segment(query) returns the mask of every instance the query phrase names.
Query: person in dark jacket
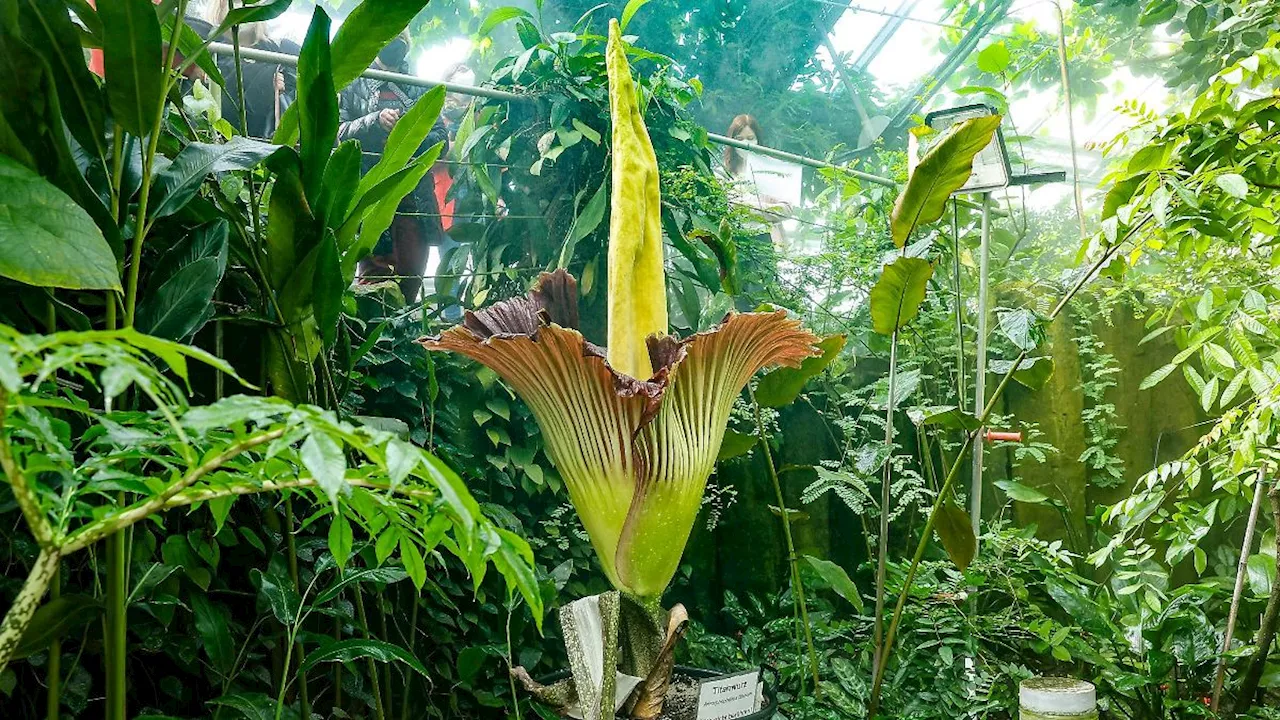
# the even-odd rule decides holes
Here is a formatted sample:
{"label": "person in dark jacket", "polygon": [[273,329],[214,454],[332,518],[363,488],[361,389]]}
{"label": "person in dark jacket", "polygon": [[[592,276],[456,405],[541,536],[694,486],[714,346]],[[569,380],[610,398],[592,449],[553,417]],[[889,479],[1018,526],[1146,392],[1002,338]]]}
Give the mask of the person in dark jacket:
{"label": "person in dark jacket", "polygon": [[[420,290],[431,246],[440,246],[445,239],[432,173],[427,173],[417,187],[403,199],[390,228],[379,240],[371,256],[361,260],[358,270],[363,282],[379,276],[400,275],[399,285],[406,301],[414,302]],[[425,92],[425,88],[362,77],[352,82],[340,95],[339,142],[351,139],[359,139],[364,154],[362,164],[365,173],[377,163],[391,131],[399,120]],[[374,64],[375,69],[407,73],[409,43],[407,34],[403,34],[383,48]],[[443,119],[438,118],[419,151],[425,151],[440,142],[447,142],[448,132]]]}
{"label": "person in dark jacket", "polygon": [[[269,139],[274,134],[280,118],[296,96],[296,69],[291,65],[243,59],[241,64],[244,86],[244,97],[246,128],[241,128],[240,94],[234,56],[221,54],[216,60],[226,85],[222,93],[221,114],[238,132],[251,137]],[[278,41],[268,36],[266,24],[260,22],[240,25],[239,38],[241,47],[297,55],[301,47],[289,40]],[[228,11],[228,0],[216,0],[208,5],[206,19],[210,25],[209,31],[221,24]],[[232,39],[229,34],[216,40],[230,43]]]}

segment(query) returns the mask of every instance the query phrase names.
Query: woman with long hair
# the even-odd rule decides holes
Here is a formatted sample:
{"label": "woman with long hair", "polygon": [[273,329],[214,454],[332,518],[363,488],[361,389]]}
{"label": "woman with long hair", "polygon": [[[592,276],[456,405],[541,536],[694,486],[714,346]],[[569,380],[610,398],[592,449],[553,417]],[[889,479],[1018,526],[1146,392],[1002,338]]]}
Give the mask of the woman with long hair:
{"label": "woman with long hair", "polygon": [[[750,144],[762,144],[760,125],[757,120],[751,114],[739,114],[733,118],[727,132],[728,137]],[[723,150],[723,156],[724,166],[729,175],[736,179],[741,179],[746,170],[746,160],[744,152],[726,145]]]}

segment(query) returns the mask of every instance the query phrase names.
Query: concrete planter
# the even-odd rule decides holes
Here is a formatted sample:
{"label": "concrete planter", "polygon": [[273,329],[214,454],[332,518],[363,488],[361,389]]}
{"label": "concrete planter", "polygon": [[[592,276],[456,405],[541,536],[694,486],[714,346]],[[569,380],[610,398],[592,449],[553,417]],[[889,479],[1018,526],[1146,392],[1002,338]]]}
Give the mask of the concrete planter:
{"label": "concrete planter", "polygon": [[1094,720],[1098,718],[1095,687],[1091,683],[1071,678],[1041,677],[1023,681],[1020,686],[1020,720]]}

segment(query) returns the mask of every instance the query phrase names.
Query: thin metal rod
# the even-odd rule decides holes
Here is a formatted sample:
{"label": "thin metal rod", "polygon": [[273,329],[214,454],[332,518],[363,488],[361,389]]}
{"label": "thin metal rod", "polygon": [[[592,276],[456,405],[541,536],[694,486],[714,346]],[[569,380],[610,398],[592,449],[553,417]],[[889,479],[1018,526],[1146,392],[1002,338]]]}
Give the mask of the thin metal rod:
{"label": "thin metal rod", "polygon": [[[985,381],[987,369],[989,268],[991,216],[990,210],[991,200],[990,193],[982,193],[982,214],[979,271],[979,289],[977,301],[977,352],[975,374],[974,413],[985,407]],[[973,448],[973,469],[970,496],[971,520],[975,538],[978,536],[982,504],[983,474],[983,434],[986,428],[979,428],[977,438]]]}
{"label": "thin metal rod", "polygon": [[1067,55],[1065,19],[1060,2],[1053,2],[1059,24],[1057,43],[1063,95],[1066,106],[1068,138],[1072,171],[1072,182],[1075,208],[1081,240],[1087,237],[1084,215],[1082,190],[1079,178],[1079,170],[1077,158],[1073,105],[1070,84],[1070,78]]}
{"label": "thin metal rod", "polygon": [[[496,89],[430,80],[405,74],[374,69],[366,69],[360,76],[427,88],[442,86],[449,92],[473,96],[514,101],[536,101],[536,96],[513,93]],[[244,59],[282,64],[296,67],[299,58],[295,55],[246,47],[242,47],[239,52]],[[234,51],[231,45],[219,42],[211,42],[208,47],[211,53],[219,55],[230,55]]]}
{"label": "thin metal rod", "polygon": [[[715,133],[708,133],[708,139],[712,142],[810,167],[836,169],[864,181],[882,186],[895,188],[900,186],[892,179],[853,169],[845,166],[759,145],[753,145]],[[537,95],[519,94],[490,88],[434,81],[410,75],[367,68],[360,76],[428,88],[442,86],[449,92],[478,97],[521,102],[534,102],[538,100]],[[298,60],[297,55],[242,47],[239,52],[243,58],[264,62],[272,62],[296,67]],[[233,53],[232,45],[213,41],[208,47],[211,53],[219,55],[229,55]],[[965,200],[957,200],[960,204],[973,209],[981,208],[978,204]]]}

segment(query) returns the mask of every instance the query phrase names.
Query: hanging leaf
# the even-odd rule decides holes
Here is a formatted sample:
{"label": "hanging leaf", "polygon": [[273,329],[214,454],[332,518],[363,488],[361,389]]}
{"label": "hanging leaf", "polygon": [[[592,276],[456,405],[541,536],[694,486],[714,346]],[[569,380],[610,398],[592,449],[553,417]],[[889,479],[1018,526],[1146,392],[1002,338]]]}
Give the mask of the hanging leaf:
{"label": "hanging leaf", "polygon": [[602,223],[607,205],[609,184],[607,178],[582,208],[573,221],[569,234],[561,250],[557,264],[557,268],[567,268],[571,262],[578,242],[592,233]]}
{"label": "hanging leaf", "polygon": [[757,435],[741,433],[731,430],[727,430],[723,438],[716,461],[723,461],[744,455],[754,447],[758,440]]}
{"label": "hanging leaf", "polygon": [[34,286],[89,290],[121,290],[115,257],[102,233],[89,215],[67,195],[34,172],[11,158],[0,156],[0,275]]}
{"label": "hanging leaf", "polygon": [[977,544],[969,515],[948,498],[942,501],[942,505],[938,512],[935,529],[944,547],[954,564],[961,570],[966,570],[976,554]]}
{"label": "hanging leaf", "polygon": [[152,0],[114,0],[98,4],[97,13],[104,28],[103,53],[107,93],[113,117],[117,123],[138,137],[148,136],[156,122],[164,100],[166,73],[163,63],[160,26]]}
{"label": "hanging leaf", "polygon": [[328,495],[330,502],[336,503],[338,496],[344,487],[347,467],[345,454],[338,442],[322,432],[313,431],[302,444],[300,451],[300,459],[322,490]]}
{"label": "hanging leaf", "polygon": [[517,18],[524,18],[532,20],[533,16],[527,11],[522,8],[511,6],[503,6],[493,10],[483,20],[477,32],[477,37],[482,39],[490,35],[498,26]]}
{"label": "hanging leaf", "polygon": [[880,278],[870,292],[870,312],[874,330],[880,334],[891,335],[914,319],[925,296],[926,285],[933,273],[933,265],[925,259],[906,257],[901,257],[884,267]]}
{"label": "hanging leaf", "polygon": [[90,595],[68,594],[51,600],[38,608],[28,623],[12,655],[12,659],[23,659],[35,653],[47,651],[52,642],[66,636],[72,631],[95,619],[103,610],[102,604]]}
{"label": "hanging leaf", "polygon": [[966,183],[971,175],[974,157],[991,142],[1002,120],[1001,115],[969,119],[956,125],[923,156],[895,202],[890,221],[891,234],[896,246],[901,248],[917,227],[934,222],[942,216],[948,198]]}
{"label": "hanging leaf", "polygon": [[906,411],[909,417],[915,425],[934,425],[952,429],[960,429],[968,431],[977,430],[981,425],[979,419],[971,413],[965,411],[955,406],[931,406]]}
{"label": "hanging leaf", "polygon": [[230,615],[226,607],[211,600],[206,593],[193,593],[190,598],[196,629],[200,642],[214,669],[224,676],[231,672],[235,660],[235,647],[229,623]]}
{"label": "hanging leaf", "polygon": [[1006,493],[1009,498],[1015,501],[1028,504],[1055,505],[1061,504],[1039,490],[1011,480],[998,480],[994,484]]}
{"label": "hanging leaf", "polygon": [[807,382],[821,373],[838,357],[846,342],[846,335],[832,335],[820,341],[816,345],[821,351],[821,355],[810,357],[804,360],[798,368],[781,367],[770,372],[761,378],[755,392],[757,401],[765,407],[781,407],[789,404],[796,399]]}
{"label": "hanging leaf", "polygon": [[998,323],[1001,332],[1018,350],[1033,351],[1043,339],[1043,331],[1040,327],[1036,314],[1028,309],[1021,308],[1010,310],[1001,310],[997,312]]}
{"label": "hanging leaf", "polygon": [[865,610],[864,601],[855,584],[844,569],[835,563],[809,555],[804,555],[805,559],[808,563],[831,587],[838,594],[853,605],[857,612],[861,613]]}
{"label": "hanging leaf", "polygon": [[429,677],[428,671],[419,660],[402,647],[381,640],[349,639],[330,643],[308,653],[305,659],[299,664],[298,673],[304,673],[321,663],[334,662],[348,663],[358,659],[371,659],[377,662],[388,663],[397,662],[405,665],[425,677]]}
{"label": "hanging leaf", "polygon": [[[1044,386],[1052,375],[1055,366],[1052,358],[1044,356],[1029,358],[1023,358],[1013,376],[1013,380],[1032,390],[1039,390]],[[992,360],[988,366],[988,372],[1003,376],[1013,367],[1013,362],[1008,360]]]}

